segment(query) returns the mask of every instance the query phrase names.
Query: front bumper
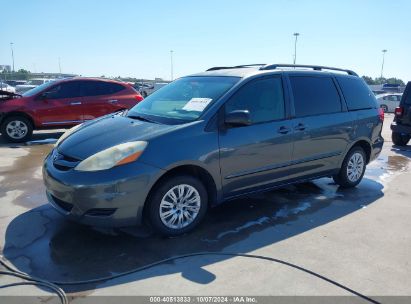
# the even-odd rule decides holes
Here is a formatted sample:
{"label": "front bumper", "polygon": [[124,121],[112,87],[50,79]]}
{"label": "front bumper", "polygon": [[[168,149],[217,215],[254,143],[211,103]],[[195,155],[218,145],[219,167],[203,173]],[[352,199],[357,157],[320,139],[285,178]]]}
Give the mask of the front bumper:
{"label": "front bumper", "polygon": [[43,166],[43,178],[48,199],[52,206],[60,213],[70,219],[90,226],[111,227],[120,227],[138,225],[142,223],[142,213],[147,196],[156,179],[162,174],[162,170],[152,166],[136,162],[107,170],[94,172],[80,172],[73,169],[66,171],[59,170],[54,166],[52,158],[52,152],[46,159]]}
{"label": "front bumper", "polygon": [[396,123],[398,122],[392,122],[391,126],[391,130],[394,132],[395,132],[407,135],[411,135],[411,126],[399,124]]}

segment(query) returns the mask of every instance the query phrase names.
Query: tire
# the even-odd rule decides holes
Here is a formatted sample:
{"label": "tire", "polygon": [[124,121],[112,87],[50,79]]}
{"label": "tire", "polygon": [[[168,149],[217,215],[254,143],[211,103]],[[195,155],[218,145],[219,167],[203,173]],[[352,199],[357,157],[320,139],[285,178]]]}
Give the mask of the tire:
{"label": "tire", "polygon": [[338,174],[333,177],[334,181],[343,188],[351,188],[357,186],[361,181],[364,175],[366,167],[366,155],[363,149],[358,146],[354,146],[348,153],[345,158],[343,162],[340,170]]}
{"label": "tire", "polygon": [[399,134],[401,133],[396,132],[392,132],[392,141],[395,145],[400,146],[406,146],[408,143],[410,139],[410,136],[404,135]]}
{"label": "tire", "polygon": [[380,108],[382,108],[384,112],[384,113],[388,113],[388,109],[387,105],[381,105]]}
{"label": "tire", "polygon": [[142,95],[145,99],[148,95],[147,92],[143,91],[142,94]]}
{"label": "tire", "polygon": [[1,135],[9,142],[18,143],[25,142],[31,139],[33,130],[33,126],[30,120],[22,116],[12,116],[4,119],[0,127]]}
{"label": "tire", "polygon": [[[148,203],[148,213],[149,221],[152,227],[158,233],[165,236],[177,236],[188,232],[195,228],[201,221],[204,217],[207,210],[208,202],[208,197],[206,189],[201,181],[191,176],[185,175],[177,175],[169,178],[165,180],[155,188],[150,197]],[[194,191],[187,197],[193,202],[186,205],[183,201],[178,203],[180,189],[184,189],[182,197],[189,194],[189,190]],[[173,200],[169,193],[174,193],[176,200]],[[186,216],[187,212],[191,217],[195,214],[194,218],[190,219]],[[179,225],[180,213],[182,218],[181,225]],[[176,215],[175,223],[171,223]],[[161,216],[161,212],[168,215]]]}

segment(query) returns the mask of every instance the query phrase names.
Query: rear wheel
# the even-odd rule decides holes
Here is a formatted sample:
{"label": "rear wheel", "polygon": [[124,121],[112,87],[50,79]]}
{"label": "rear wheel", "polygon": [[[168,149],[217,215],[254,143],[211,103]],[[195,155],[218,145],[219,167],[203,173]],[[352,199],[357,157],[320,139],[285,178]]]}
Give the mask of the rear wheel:
{"label": "rear wheel", "polygon": [[366,156],[363,148],[357,146],[352,148],[346,156],[344,160],[341,168],[339,173],[333,177],[334,181],[339,185],[344,188],[349,188],[354,187],[360,183],[362,179],[365,172],[366,166]]}
{"label": "rear wheel", "polygon": [[26,118],[22,116],[13,116],[5,119],[1,125],[0,130],[3,136],[7,141],[16,143],[28,141],[32,137],[33,128],[32,123]]}
{"label": "rear wheel", "polygon": [[402,146],[406,146],[408,143],[410,139],[410,136],[404,135],[401,134],[397,132],[393,132],[392,135],[392,140],[395,145]]}
{"label": "rear wheel", "polygon": [[388,112],[388,106],[386,105],[381,105],[380,108],[382,108],[385,114],[386,113]]}
{"label": "rear wheel", "polygon": [[166,236],[176,236],[190,231],[197,226],[204,216],[207,210],[208,200],[207,192],[201,181],[191,176],[183,175],[179,175],[167,179],[154,189],[153,193],[148,202],[148,212],[150,223],[157,232]]}

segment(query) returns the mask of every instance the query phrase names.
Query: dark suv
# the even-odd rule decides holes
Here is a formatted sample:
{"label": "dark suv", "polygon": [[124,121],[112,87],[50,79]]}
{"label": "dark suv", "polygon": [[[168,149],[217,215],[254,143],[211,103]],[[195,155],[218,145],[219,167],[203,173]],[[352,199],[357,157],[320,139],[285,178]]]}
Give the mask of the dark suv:
{"label": "dark suv", "polygon": [[393,123],[391,124],[392,136],[392,140],[394,144],[399,146],[403,146],[407,145],[411,137],[411,82],[408,82],[405,90],[400,102],[399,106],[395,110],[395,117]]}
{"label": "dark suv", "polygon": [[69,218],[89,225],[124,226],[142,223],[144,219],[163,235],[176,235],[189,231],[201,221],[208,207],[250,193],[268,190],[288,184],[323,177],[333,177],[336,183],[343,187],[354,187],[361,181],[367,164],[378,156],[383,146],[382,129],[383,113],[365,82],[352,71],[314,66],[289,66],[279,64],[212,68],[205,72],[179,79],[157,91],[123,115],[111,115],[86,123],[64,135],[44,162],[43,175],[49,201],[56,209]]}

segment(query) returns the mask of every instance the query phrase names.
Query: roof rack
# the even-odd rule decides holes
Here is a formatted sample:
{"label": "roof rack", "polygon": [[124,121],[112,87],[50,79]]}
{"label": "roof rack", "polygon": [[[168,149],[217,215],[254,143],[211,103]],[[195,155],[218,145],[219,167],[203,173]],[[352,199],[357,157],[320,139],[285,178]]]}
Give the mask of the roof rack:
{"label": "roof rack", "polygon": [[247,64],[245,65],[240,65],[229,67],[213,67],[206,70],[207,71],[211,71],[227,69],[245,68],[254,67],[262,67],[267,65],[265,64]]}
{"label": "roof rack", "polygon": [[348,75],[357,76],[358,76],[358,74],[351,70],[336,68],[323,66],[309,65],[305,65],[285,64],[271,64],[269,65],[265,65],[261,67],[260,66],[260,70],[273,70],[279,68],[285,67],[296,68],[310,68],[316,71],[328,70],[335,71],[339,71],[347,73]]}

